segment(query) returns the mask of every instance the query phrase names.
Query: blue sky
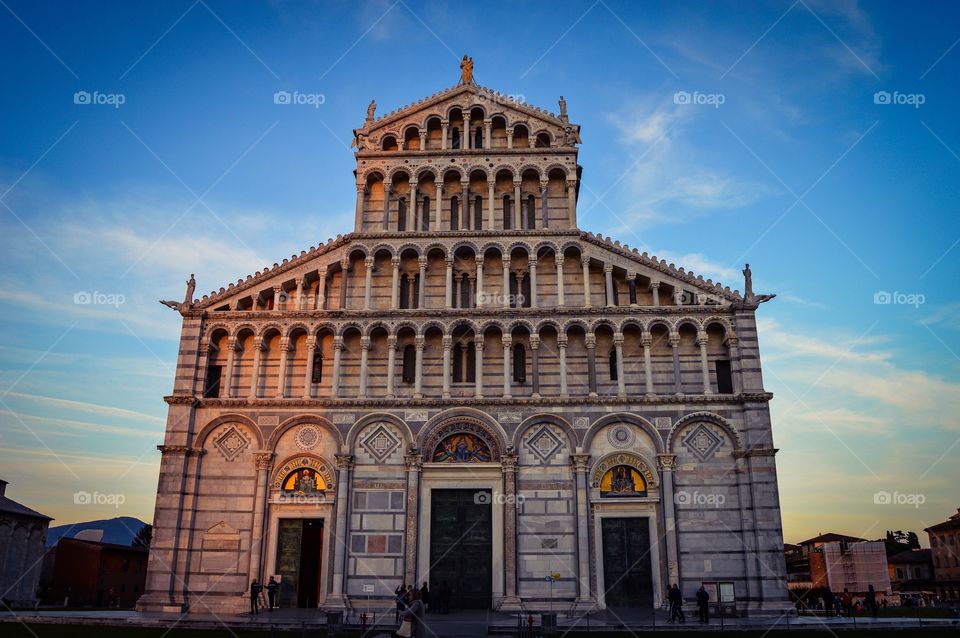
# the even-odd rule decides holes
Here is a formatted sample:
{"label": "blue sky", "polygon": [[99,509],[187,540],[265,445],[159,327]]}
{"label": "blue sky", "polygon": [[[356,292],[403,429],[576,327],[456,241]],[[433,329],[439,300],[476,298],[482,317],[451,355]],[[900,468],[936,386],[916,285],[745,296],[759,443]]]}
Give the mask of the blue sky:
{"label": "blue sky", "polygon": [[[920,530],[955,511],[960,449],[960,308],[953,283],[960,263],[960,123],[957,119],[960,11],[953,5],[800,1],[733,4],[578,2],[549,3],[281,2],[0,2],[0,323],[0,465],[11,496],[66,522],[123,513],[151,519],[158,455],[177,347],[178,317],[155,300],[181,297],[186,276],[195,271],[201,294],[353,228],[351,129],[361,124],[370,98],[388,112],[457,82],[459,56],[473,55],[477,82],[552,110],[564,94],[572,120],[582,124],[580,224],[740,289],[743,262],[752,263],[756,290],[779,295],[759,310],[766,387],[771,391],[786,539],[795,541],[828,529],[874,538],[890,528]],[[278,89],[324,96],[319,106],[273,104]],[[74,504],[75,492],[122,494],[124,503]],[[900,504],[874,504],[879,491],[901,494]],[[889,304],[874,302],[879,292],[898,293]],[[75,93],[88,92],[96,103],[76,104]],[[75,303],[84,291],[97,303]]]}

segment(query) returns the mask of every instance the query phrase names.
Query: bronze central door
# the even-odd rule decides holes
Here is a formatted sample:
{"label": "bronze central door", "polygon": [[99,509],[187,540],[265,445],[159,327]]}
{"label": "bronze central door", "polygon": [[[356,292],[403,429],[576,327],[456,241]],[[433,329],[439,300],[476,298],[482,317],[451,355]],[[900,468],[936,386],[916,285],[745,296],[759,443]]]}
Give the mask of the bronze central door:
{"label": "bronze central door", "polygon": [[456,609],[490,609],[492,604],[492,518],[491,495],[489,490],[435,489],[431,491],[430,590],[437,593],[445,581],[451,590],[450,607]]}
{"label": "bronze central door", "polygon": [[627,518],[603,518],[601,524],[605,595],[606,605],[612,607],[652,607],[653,603],[651,560],[651,550],[648,519],[644,517],[631,517]]}

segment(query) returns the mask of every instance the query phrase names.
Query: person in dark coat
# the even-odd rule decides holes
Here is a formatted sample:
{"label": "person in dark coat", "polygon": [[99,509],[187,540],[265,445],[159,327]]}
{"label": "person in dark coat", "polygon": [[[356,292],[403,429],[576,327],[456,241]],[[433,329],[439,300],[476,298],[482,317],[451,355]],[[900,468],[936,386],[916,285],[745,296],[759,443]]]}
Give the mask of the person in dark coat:
{"label": "person in dark coat", "polygon": [[876,593],[874,586],[872,584],[868,586],[868,591],[866,597],[866,605],[872,616],[875,618],[878,616],[878,609]]}
{"label": "person in dark coat", "polygon": [[410,596],[410,600],[405,610],[401,615],[402,620],[410,620],[412,624],[412,630],[410,638],[426,638],[426,628],[424,624],[424,608],[421,600],[419,591],[411,587]]}
{"label": "person in dark coat", "polygon": [[673,584],[668,593],[668,600],[670,603],[670,622],[678,621],[681,623],[685,623],[685,616],[682,607],[683,599],[682,594],[677,584]]}
{"label": "person in dark coat", "polygon": [[405,583],[401,583],[395,591],[395,599],[396,609],[395,620],[399,623],[401,614],[404,610],[405,607],[406,587]]}
{"label": "person in dark coat", "polygon": [[703,624],[709,624],[709,602],[710,598],[708,593],[702,584],[696,594],[696,598],[699,614],[699,622]]}
{"label": "person in dark coat", "polygon": [[422,586],[420,590],[420,598],[424,608],[424,614],[428,613],[430,606],[430,591],[428,587],[428,583],[425,581]]}
{"label": "person in dark coat", "polygon": [[276,605],[276,599],[279,588],[279,585],[276,581],[273,576],[270,576],[266,587],[268,599],[268,611],[271,611]]}
{"label": "person in dark coat", "polygon": [[263,589],[262,585],[258,581],[257,579],[253,579],[250,586],[249,595],[250,595],[251,615],[258,615],[259,599]]}

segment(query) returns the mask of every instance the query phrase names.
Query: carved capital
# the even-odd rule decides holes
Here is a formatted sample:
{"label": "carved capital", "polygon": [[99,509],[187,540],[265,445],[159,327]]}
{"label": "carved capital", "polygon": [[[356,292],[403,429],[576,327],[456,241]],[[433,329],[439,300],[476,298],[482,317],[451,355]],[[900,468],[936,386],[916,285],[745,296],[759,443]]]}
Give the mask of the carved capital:
{"label": "carved capital", "polygon": [[422,469],[423,459],[422,455],[418,452],[412,452],[404,455],[404,462],[405,466],[408,471],[419,471]]}
{"label": "carved capital", "polygon": [[369,350],[371,343],[371,337],[366,335],[361,337],[360,344],[362,350]]}
{"label": "carved capital", "polygon": [[603,269],[605,274],[612,273],[613,269],[613,265],[608,263],[604,265],[604,269]]}
{"label": "carved capital", "polygon": [[531,350],[535,350],[539,349],[541,342],[539,335],[535,334],[531,334],[529,340],[530,338],[530,346]]}
{"label": "carved capital", "polygon": [[587,349],[595,349],[596,345],[596,336],[593,334],[587,334],[585,337],[585,345]]}
{"label": "carved capital", "polygon": [[708,341],[707,337],[705,336],[698,336],[696,340],[696,344],[701,347],[705,347],[707,345]]}
{"label": "carved capital", "polygon": [[516,453],[508,452],[501,455],[501,465],[504,473],[515,473],[518,465],[518,459]]}
{"label": "carved capital", "polygon": [[368,270],[372,270],[374,266],[375,260],[373,256],[367,256],[365,259],[365,268]]}
{"label": "carved capital", "polygon": [[335,454],[334,457],[335,457],[336,465],[338,470],[344,470],[348,471],[354,469],[354,456],[350,454]]}
{"label": "carved capital", "polygon": [[564,256],[561,252],[560,254],[555,254],[555,263],[557,267],[562,267],[564,263]]}
{"label": "carved capital", "polygon": [[425,346],[425,335],[416,335],[415,340],[415,346],[417,350],[423,350]]}
{"label": "carved capital", "polygon": [[659,289],[660,285],[661,282],[654,280],[652,280],[649,285],[649,289],[652,290]]}
{"label": "carved capital", "polygon": [[265,471],[270,469],[272,465],[274,456],[274,452],[258,452],[253,454],[256,470]]}
{"label": "carved capital", "polygon": [[734,336],[727,336],[724,342],[724,345],[731,348],[738,346],[738,338]]}
{"label": "carved capital", "polygon": [[306,344],[309,349],[315,349],[318,341],[316,335],[311,334],[307,337]]}
{"label": "carved capital", "polygon": [[502,337],[502,344],[504,348],[510,348],[512,345],[512,337],[509,335],[505,335],[507,336]]}
{"label": "carved capital", "polygon": [[427,257],[424,255],[418,256],[418,261],[419,268],[422,272],[427,269],[428,261]]}
{"label": "carved capital", "polygon": [[586,473],[587,471],[590,458],[590,454],[576,453],[570,455],[572,465],[577,473]]}
{"label": "carved capital", "polygon": [[443,335],[442,340],[443,350],[450,350],[452,347],[452,336],[448,335]]}
{"label": "carved capital", "polygon": [[653,342],[652,336],[648,334],[641,335],[641,346],[645,348],[650,348],[652,345],[652,340]]}
{"label": "carved capital", "polygon": [[333,350],[342,350],[344,345],[343,338],[342,336],[338,335],[333,337]]}
{"label": "carved capital", "polygon": [[559,348],[566,348],[568,344],[568,338],[566,334],[559,335],[557,340]]}
{"label": "carved capital", "polygon": [[388,350],[395,350],[397,346],[398,339],[396,335],[389,335],[387,338],[387,346]]}
{"label": "carved capital", "polygon": [[395,256],[391,258],[391,262],[392,266],[395,270],[399,268],[401,261],[399,257]]}
{"label": "carved capital", "polygon": [[613,342],[615,346],[622,347],[624,343],[624,335],[620,332],[616,332],[613,336]]}
{"label": "carved capital", "polygon": [[676,455],[672,454],[661,454],[656,457],[658,468],[665,470],[670,470],[674,469],[676,461]]}
{"label": "carved capital", "polygon": [[590,257],[587,255],[581,255],[580,260],[581,266],[584,267],[588,267],[590,262]]}

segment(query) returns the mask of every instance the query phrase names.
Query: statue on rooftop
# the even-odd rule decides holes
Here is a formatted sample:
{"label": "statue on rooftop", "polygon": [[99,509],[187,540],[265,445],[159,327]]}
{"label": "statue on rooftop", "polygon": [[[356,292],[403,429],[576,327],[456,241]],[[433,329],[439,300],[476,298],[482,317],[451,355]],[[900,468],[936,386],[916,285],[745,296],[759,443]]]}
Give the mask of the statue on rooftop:
{"label": "statue on rooftop", "polygon": [[375,111],[377,106],[375,100],[371,100],[367,108],[366,123],[370,123],[373,122],[374,118]]}
{"label": "statue on rooftop", "polygon": [[563,96],[560,96],[559,103],[559,118],[565,121],[568,119],[567,108],[567,104]]}
{"label": "statue on rooftop", "polygon": [[460,84],[474,84],[473,73],[474,62],[472,58],[464,54],[460,64],[461,74]]}

